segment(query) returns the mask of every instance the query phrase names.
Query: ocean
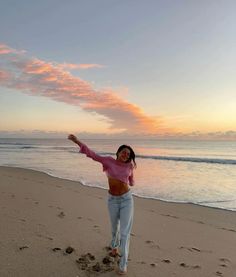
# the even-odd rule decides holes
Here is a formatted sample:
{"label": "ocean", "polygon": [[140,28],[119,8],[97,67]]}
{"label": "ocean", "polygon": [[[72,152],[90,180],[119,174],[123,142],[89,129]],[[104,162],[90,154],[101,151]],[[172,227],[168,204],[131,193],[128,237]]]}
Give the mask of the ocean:
{"label": "ocean", "polygon": [[[106,139],[84,139],[83,141],[96,152],[102,155],[110,155],[114,157],[117,149],[121,144],[130,144],[136,153],[137,168],[134,173],[136,183],[132,190],[135,195],[146,198],[158,199],[170,202],[190,203],[217,208],[236,211],[236,141],[212,141],[156,140],[140,139],[136,140]],[[0,139],[0,165],[32,169],[46,173],[50,175],[69,180],[79,181],[87,186],[100,187],[106,189],[108,188],[106,177],[102,170],[102,166],[96,162],[79,153],[79,147],[66,139]]]}

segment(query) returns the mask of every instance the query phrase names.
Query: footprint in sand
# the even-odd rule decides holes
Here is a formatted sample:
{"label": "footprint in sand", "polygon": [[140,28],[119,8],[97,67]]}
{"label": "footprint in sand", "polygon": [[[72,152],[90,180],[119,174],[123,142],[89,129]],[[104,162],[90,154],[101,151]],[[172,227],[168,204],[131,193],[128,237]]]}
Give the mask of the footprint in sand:
{"label": "footprint in sand", "polygon": [[90,253],[86,253],[88,254],[81,255],[79,258],[79,259],[76,260],[77,265],[78,263],[79,269],[84,270],[88,269],[88,268],[91,263],[91,262],[95,260],[95,256]]}
{"label": "footprint in sand", "polygon": [[228,231],[232,232],[236,232],[236,230],[232,229],[223,228],[219,228],[219,229]]}
{"label": "footprint in sand", "polygon": [[99,228],[101,226],[95,225],[93,227],[93,231],[95,231],[95,232],[100,234],[101,232]]}
{"label": "footprint in sand", "polygon": [[219,260],[222,262],[226,262],[230,263],[231,261],[229,259],[225,258],[220,258]]}
{"label": "footprint in sand", "polygon": [[193,247],[186,247],[182,246],[178,248],[182,250],[183,249],[185,249],[191,252],[199,252],[212,253],[212,251],[208,250],[200,250],[199,248]]}
{"label": "footprint in sand", "polygon": [[219,271],[218,271],[214,274],[218,276],[223,276],[223,273]]}
{"label": "footprint in sand", "polygon": [[182,263],[179,264],[180,266],[188,269],[199,269],[202,268],[198,265],[187,265],[187,264],[182,262]]}
{"label": "footprint in sand", "polygon": [[63,211],[59,213],[58,216],[60,218],[64,218],[65,217],[65,213]]}
{"label": "footprint in sand", "polygon": [[151,240],[150,240],[148,240],[144,241],[148,244],[151,244],[155,242]]}
{"label": "footprint in sand", "polygon": [[227,267],[229,263],[230,265],[231,261],[229,259],[225,258],[221,258],[218,260],[222,263],[218,265],[221,267]]}
{"label": "footprint in sand", "polygon": [[56,247],[51,250],[54,252],[61,251],[62,249],[58,247]]}
{"label": "footprint in sand", "polygon": [[146,264],[146,262],[144,261],[141,261],[137,262],[137,264]]}
{"label": "footprint in sand", "polygon": [[146,240],[145,243],[150,245],[150,247],[160,249],[160,246],[154,243],[154,241],[150,240]]}
{"label": "footprint in sand", "polygon": [[173,218],[178,219],[179,217],[173,215],[167,214],[161,214],[161,216],[164,216]]}
{"label": "footprint in sand", "polygon": [[[69,246],[64,250],[63,254],[65,255],[73,253],[75,250],[73,247]],[[59,247],[55,247],[51,249],[53,250],[51,251],[56,252],[61,251],[63,250]]]}
{"label": "footprint in sand", "polygon": [[18,250],[22,250],[30,248],[27,246],[22,246],[18,248],[20,249]]}
{"label": "footprint in sand", "polygon": [[46,239],[52,241],[53,239],[53,238],[40,234],[36,234],[37,237]]}
{"label": "footprint in sand", "polygon": [[163,259],[162,262],[169,264],[172,262],[168,259]]}
{"label": "footprint in sand", "polygon": [[113,249],[109,246],[105,246],[104,249],[105,250],[108,252],[112,250]]}
{"label": "footprint in sand", "polygon": [[68,254],[72,254],[70,253],[74,252],[75,249],[73,247],[69,246],[65,249],[65,252],[63,253]]}

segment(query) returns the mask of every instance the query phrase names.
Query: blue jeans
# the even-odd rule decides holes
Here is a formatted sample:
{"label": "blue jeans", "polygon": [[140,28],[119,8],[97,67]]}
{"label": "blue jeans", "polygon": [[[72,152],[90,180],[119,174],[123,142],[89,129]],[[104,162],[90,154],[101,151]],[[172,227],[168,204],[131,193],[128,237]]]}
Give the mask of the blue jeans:
{"label": "blue jeans", "polygon": [[130,234],[132,226],[133,220],[133,198],[130,190],[128,192],[120,196],[114,196],[109,193],[108,200],[108,208],[110,216],[111,223],[112,235],[111,248],[120,248],[121,253],[121,257],[120,261],[119,266],[121,270],[127,270],[127,266],[129,250],[129,246]]}

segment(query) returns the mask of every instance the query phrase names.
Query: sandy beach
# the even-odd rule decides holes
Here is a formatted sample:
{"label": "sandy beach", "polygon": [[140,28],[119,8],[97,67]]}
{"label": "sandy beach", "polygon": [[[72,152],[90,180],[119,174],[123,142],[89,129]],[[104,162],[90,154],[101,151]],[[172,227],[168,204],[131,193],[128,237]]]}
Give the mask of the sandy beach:
{"label": "sandy beach", "polygon": [[[0,276],[49,277],[104,276],[118,276],[115,271],[117,260],[107,258],[110,239],[110,226],[107,208],[107,191],[99,188],[86,187],[77,182],[56,178],[40,172],[18,168],[0,167]],[[177,204],[135,197],[135,215],[131,238],[128,271],[126,276],[165,277],[173,276],[180,277],[236,276],[236,213],[228,211],[189,204]]]}

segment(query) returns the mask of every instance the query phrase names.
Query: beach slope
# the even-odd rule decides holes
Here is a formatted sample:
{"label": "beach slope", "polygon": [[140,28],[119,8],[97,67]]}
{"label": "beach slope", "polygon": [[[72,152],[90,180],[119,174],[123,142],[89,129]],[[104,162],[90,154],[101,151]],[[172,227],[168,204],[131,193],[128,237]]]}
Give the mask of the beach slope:
{"label": "beach slope", "polygon": [[[37,277],[116,276],[115,270],[117,259],[106,258],[109,252],[108,248],[110,237],[110,226],[106,204],[107,200],[107,191],[102,189],[86,187],[77,182],[60,179],[32,170],[7,167],[0,167],[0,277],[12,276]],[[135,197],[135,214],[130,246],[130,256],[127,276],[164,277],[181,277],[236,276],[236,212],[232,212],[189,204],[168,203],[160,201]]]}

